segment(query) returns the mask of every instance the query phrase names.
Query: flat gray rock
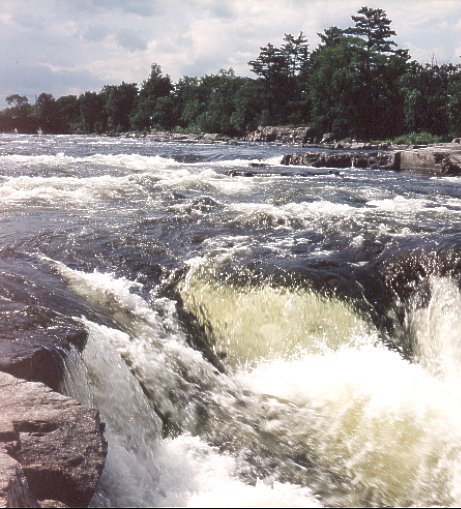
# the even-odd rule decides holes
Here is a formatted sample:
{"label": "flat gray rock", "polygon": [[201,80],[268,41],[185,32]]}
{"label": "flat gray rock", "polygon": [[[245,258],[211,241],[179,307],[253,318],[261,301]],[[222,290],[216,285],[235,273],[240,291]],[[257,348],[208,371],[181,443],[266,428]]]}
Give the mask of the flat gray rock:
{"label": "flat gray rock", "polygon": [[55,501],[54,506],[86,507],[93,494],[104,465],[107,452],[107,446],[97,411],[83,406],[74,400],[55,392],[41,383],[24,381],[8,374],[0,373],[0,507],[41,507],[40,501],[44,501],[43,506],[50,506],[50,501]]}
{"label": "flat gray rock", "polygon": [[461,148],[459,143],[451,143],[426,146],[410,147],[399,149],[392,147],[388,150],[372,151],[365,152],[361,151],[347,151],[340,149],[319,152],[309,151],[287,154],[282,157],[281,165],[308,166],[318,168],[365,168],[415,172],[422,174],[442,176],[447,175],[461,176]]}

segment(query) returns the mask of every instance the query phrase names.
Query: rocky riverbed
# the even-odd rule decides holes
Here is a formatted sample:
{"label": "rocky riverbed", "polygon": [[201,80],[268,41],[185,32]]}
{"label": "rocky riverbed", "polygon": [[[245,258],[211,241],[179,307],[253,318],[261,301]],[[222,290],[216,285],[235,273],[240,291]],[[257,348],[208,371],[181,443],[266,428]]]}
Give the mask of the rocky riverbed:
{"label": "rocky riverbed", "polygon": [[82,346],[86,338],[82,331],[58,328],[54,338],[52,333],[38,333],[31,337],[31,331],[18,331],[14,340],[4,335],[0,340],[0,407],[2,411],[0,418],[0,507],[86,507],[94,492],[105,463],[107,447],[98,411],[82,406],[74,400],[56,392],[62,379],[64,353],[68,342]]}
{"label": "rocky riverbed", "polygon": [[410,171],[433,175],[461,175],[461,146],[458,142],[421,147],[409,147],[404,149],[391,147],[386,150],[376,150],[372,151],[335,149],[316,151],[299,151],[287,154],[282,157],[281,163],[285,165],[308,166],[319,168],[346,168],[355,167],[375,169],[386,169],[398,171]]}
{"label": "rocky riverbed", "polygon": [[103,437],[103,427],[96,410],[84,407],[72,399],[62,395],[39,383],[22,380],[6,373],[0,373],[0,407],[2,411],[0,418],[0,507],[83,507],[87,506],[94,492],[98,480],[104,466],[107,449],[107,445]]}

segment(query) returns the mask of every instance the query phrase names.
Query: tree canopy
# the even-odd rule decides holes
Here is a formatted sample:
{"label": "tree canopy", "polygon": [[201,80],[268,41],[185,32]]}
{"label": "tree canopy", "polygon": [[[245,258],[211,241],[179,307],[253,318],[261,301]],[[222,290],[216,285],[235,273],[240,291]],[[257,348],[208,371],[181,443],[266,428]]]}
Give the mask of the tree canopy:
{"label": "tree canopy", "polygon": [[337,138],[346,137],[361,139],[394,137],[408,131],[417,132],[425,131],[444,137],[461,136],[461,69],[459,64],[420,63],[410,59],[408,50],[398,47],[391,21],[383,9],[364,6],[351,16],[351,26],[343,28],[332,26],[317,34],[320,42],[312,51],[302,30],[296,35],[285,33],[278,44],[269,41],[248,64],[253,77],[240,77],[231,69],[221,69],[216,73],[203,76],[184,76],[175,84],[156,62],[151,65],[150,73],[141,84],[123,82],[118,85],[106,85],[99,91],[87,91],[77,96],[72,95],[56,98],[45,92],[39,94],[32,105],[27,96],[16,93],[6,97],[7,106],[0,114],[0,130],[5,131],[57,133],[123,133],[131,130],[147,132],[152,129],[177,129],[220,133],[235,136],[242,135],[260,125],[312,125],[319,133],[332,132]]}

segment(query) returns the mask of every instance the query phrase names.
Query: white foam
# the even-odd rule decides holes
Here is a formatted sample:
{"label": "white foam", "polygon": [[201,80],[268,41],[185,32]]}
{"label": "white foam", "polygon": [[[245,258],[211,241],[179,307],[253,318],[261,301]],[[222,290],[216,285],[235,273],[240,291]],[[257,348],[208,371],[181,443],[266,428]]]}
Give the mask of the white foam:
{"label": "white foam", "polygon": [[411,212],[424,210],[427,206],[431,204],[430,200],[412,198],[408,198],[401,196],[397,196],[393,198],[383,199],[380,200],[378,199],[368,201],[367,204],[370,207],[375,207],[382,210],[394,212]]}
{"label": "white foam", "polygon": [[115,317],[119,319],[121,323],[135,321],[141,328],[142,322],[156,331],[157,337],[163,337],[166,333],[160,325],[165,317],[168,323],[172,322],[171,316],[174,312],[174,303],[166,299],[158,299],[154,302],[162,306],[162,320],[160,320],[158,312],[138,294],[144,288],[140,283],[121,277],[117,277],[112,273],[105,273],[95,270],[89,273],[69,268],[63,263],[41,256],[41,258],[48,261],[57,268],[60,274],[67,279],[72,288],[96,306],[105,308],[107,312],[113,313]]}
{"label": "white foam", "polygon": [[73,165],[83,165],[89,167],[100,165],[111,167],[117,167],[126,168],[131,170],[142,171],[172,167],[177,167],[181,165],[171,158],[167,158],[156,155],[152,156],[145,156],[137,154],[118,154],[112,155],[100,154],[96,154],[84,157],[69,156],[62,153],[54,155],[0,155],[0,165],[10,165],[31,167],[42,166],[57,168],[67,167]]}
{"label": "white foam", "polygon": [[344,220],[361,211],[347,204],[334,203],[329,201],[320,200],[318,201],[295,203],[289,203],[281,205],[274,205],[266,203],[237,203],[229,205],[229,209],[234,211],[239,214],[238,219],[242,224],[251,225],[255,223],[259,225],[267,225],[275,229],[292,228],[293,225],[308,227],[312,225],[312,221],[317,219],[326,220],[331,220],[334,216]]}
{"label": "white foam", "polygon": [[[75,396],[87,403],[93,403],[101,412],[106,423],[110,446],[106,469],[103,474],[98,492],[93,500],[94,504],[128,506],[231,507],[265,506],[316,507],[320,506],[309,488],[269,479],[250,485],[238,479],[240,465],[235,457],[219,451],[198,438],[185,433],[174,439],[161,440],[159,422],[136,380],[141,380],[145,388],[155,393],[156,408],[164,413],[175,414],[181,410],[172,406],[168,398],[173,387],[178,395],[188,384],[181,374],[184,370],[175,366],[187,366],[188,376],[204,381],[209,365],[203,359],[200,353],[174,340],[162,344],[163,350],[156,349],[155,342],[82,319],[90,334],[83,355],[85,376],[76,371],[77,365],[69,366],[69,387],[73,388]],[[70,269],[57,262],[58,269],[82,295],[97,297],[101,292],[116,295],[118,301],[145,319],[146,306],[130,291],[140,287],[122,278],[118,279],[109,274],[93,273],[87,274]],[[194,383],[184,395],[193,400]],[[78,379],[88,381],[89,387],[78,388]],[[189,417],[186,409],[179,422]],[[224,377],[222,382],[227,384],[231,381]]]}
{"label": "white foam", "polygon": [[169,461],[179,466],[178,471],[180,478],[170,486],[169,494],[165,502],[169,505],[191,507],[321,507],[320,503],[313,495],[309,488],[270,480],[258,480],[255,485],[249,485],[241,481],[236,477],[237,463],[235,458],[227,454],[219,453],[217,449],[211,447],[196,437],[188,435],[182,435],[176,439],[168,441],[165,446],[168,453]]}
{"label": "white foam", "polygon": [[426,306],[416,308],[410,312],[410,325],[414,338],[414,346],[418,360],[430,373],[443,379],[461,381],[461,343],[460,339],[461,327],[461,296],[457,282],[448,277],[443,278],[434,276],[429,279],[431,298]]}
{"label": "white foam", "polygon": [[24,176],[7,179],[0,188],[0,201],[5,204],[26,203],[31,206],[35,202],[44,203],[50,206],[57,206],[66,203],[72,203],[76,205],[84,205],[97,203],[109,199],[125,198],[132,192],[135,196],[145,194],[142,187],[128,177],[116,177],[106,175],[86,178],[68,177],[34,177]]}
{"label": "white foam", "polygon": [[296,422],[271,422],[271,428],[283,432],[292,429],[294,435],[310,444],[315,461],[350,479],[355,487],[338,504],[362,505],[369,496],[368,505],[415,506],[458,505],[460,501],[461,421],[461,385],[445,383],[434,377],[421,366],[404,361],[400,355],[370,341],[370,344],[357,348],[348,347],[321,355],[306,355],[302,358],[289,360],[275,360],[262,363],[250,371],[242,371],[239,378],[248,389],[286,399],[300,407]]}
{"label": "white foam", "polygon": [[[375,334],[352,335],[333,347],[326,342],[323,348],[307,348],[293,357],[265,356],[250,365],[245,364],[236,372],[237,383],[263,398],[266,393],[277,398],[278,411],[269,418],[258,420],[259,432],[285,437],[294,443],[304,443],[304,449],[315,464],[350,481],[350,489],[335,500],[339,506],[381,505],[402,506],[456,506],[461,500],[461,375],[455,375],[457,364],[450,377],[442,377],[424,364],[413,364],[379,344]],[[226,398],[231,394],[219,389],[234,382],[226,376],[218,377],[199,353],[186,345],[179,335],[165,335],[159,316],[139,294],[140,284],[109,274],[79,272],[55,263],[60,272],[80,294],[106,308],[116,319],[119,307],[130,313],[129,322],[141,320],[146,328],[127,327],[127,333],[83,320],[89,330],[95,351],[88,349],[84,354],[94,384],[101,384],[98,407],[116,408],[120,400],[110,403],[105,386],[113,383],[117,364],[129,366],[129,370],[154,397],[158,409],[180,423],[191,419],[192,402],[202,394],[202,384],[217,391],[215,401],[227,405]],[[136,472],[135,464],[141,467],[143,482],[151,483],[128,496],[120,483],[119,501],[193,507],[320,505],[309,488],[268,478],[251,486],[238,478],[242,465],[236,457],[219,451],[198,438],[185,433],[163,442],[157,434],[152,446],[152,457],[143,457],[141,452],[133,456],[123,437],[117,439],[111,460],[115,472],[132,483],[130,472]],[[434,306],[428,308],[428,317],[439,312],[446,318],[447,306],[455,319],[461,307],[461,298],[453,282],[443,280],[432,284]],[[435,321],[436,334],[442,337],[448,330],[441,321]],[[428,350],[430,356],[440,355],[446,343],[439,348]],[[170,396],[172,388],[182,404],[172,403]],[[421,341],[433,341],[434,334],[420,336]],[[116,481],[109,480],[106,485],[117,492]],[[221,407],[225,416],[233,407]],[[108,390],[117,399],[120,391]],[[445,295],[437,308],[434,303]],[[145,426],[141,417],[136,425]],[[125,325],[126,315],[118,321]],[[124,428],[114,423],[113,429]],[[286,413],[279,410],[286,404]],[[99,351],[106,352],[101,360]]]}

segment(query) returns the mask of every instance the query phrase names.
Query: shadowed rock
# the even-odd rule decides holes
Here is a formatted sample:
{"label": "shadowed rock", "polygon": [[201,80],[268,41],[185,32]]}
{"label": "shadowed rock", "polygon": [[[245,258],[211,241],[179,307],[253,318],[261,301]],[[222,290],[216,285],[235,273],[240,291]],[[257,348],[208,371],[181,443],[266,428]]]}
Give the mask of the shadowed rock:
{"label": "shadowed rock", "polygon": [[245,138],[247,141],[258,142],[273,142],[288,143],[303,144],[314,141],[319,136],[314,128],[306,126],[297,127],[295,128],[287,126],[264,126],[266,127],[259,126],[256,130],[247,134]]}
{"label": "shadowed rock", "polygon": [[400,160],[399,165],[399,169],[407,171],[414,171],[439,175],[461,175],[461,151],[457,143],[454,147],[451,143],[445,145],[441,145],[421,148],[401,151],[399,154]]}
{"label": "shadowed rock", "polygon": [[7,453],[4,447],[0,447],[0,507],[40,507],[37,501],[30,491],[25,474],[20,464],[10,456]]}
{"label": "shadowed rock", "polygon": [[70,398],[57,393],[40,383],[23,381],[6,373],[0,373],[0,407],[2,411],[0,415],[0,507],[40,507],[40,501],[45,501],[43,505],[79,507],[87,506],[94,492],[98,480],[104,466],[107,448],[97,410],[86,408]]}
{"label": "shadowed rock", "polygon": [[317,168],[359,168],[382,169],[400,171],[410,171],[430,175],[461,175],[461,150],[458,144],[443,144],[425,147],[417,147],[400,150],[393,150],[366,152],[360,152],[339,150],[334,150],[319,152],[312,151],[287,154],[282,157],[281,165],[307,166]]}
{"label": "shadowed rock", "polygon": [[297,165],[308,166],[316,168],[349,168],[353,167],[362,168],[374,168],[397,169],[396,162],[395,153],[386,151],[362,152],[331,151],[327,152],[310,152],[287,154],[282,157],[281,164],[286,165]]}

